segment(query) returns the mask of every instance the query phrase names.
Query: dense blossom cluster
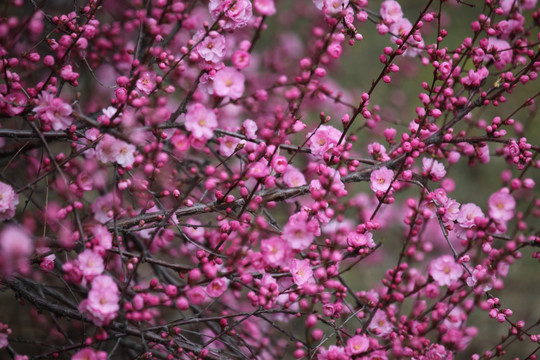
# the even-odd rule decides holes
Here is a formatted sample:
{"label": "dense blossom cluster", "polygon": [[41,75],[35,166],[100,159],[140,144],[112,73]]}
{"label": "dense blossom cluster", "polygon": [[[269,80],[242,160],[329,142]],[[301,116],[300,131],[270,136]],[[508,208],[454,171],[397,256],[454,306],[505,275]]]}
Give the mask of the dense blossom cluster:
{"label": "dense blossom cluster", "polygon": [[[517,261],[530,269],[540,261],[538,174],[538,91],[540,11],[536,0],[425,0],[419,8],[406,2],[363,0],[97,0],[44,2],[5,0],[0,15],[0,290],[0,358],[136,359],[402,359],[431,360],[469,357],[473,360],[522,356],[533,360],[540,349],[539,309],[515,316],[506,278]],[[349,64],[374,56],[368,72]],[[471,23],[465,27],[456,20],[458,14]],[[494,324],[505,333],[502,337],[491,330]],[[28,330],[27,320],[40,325]]]}

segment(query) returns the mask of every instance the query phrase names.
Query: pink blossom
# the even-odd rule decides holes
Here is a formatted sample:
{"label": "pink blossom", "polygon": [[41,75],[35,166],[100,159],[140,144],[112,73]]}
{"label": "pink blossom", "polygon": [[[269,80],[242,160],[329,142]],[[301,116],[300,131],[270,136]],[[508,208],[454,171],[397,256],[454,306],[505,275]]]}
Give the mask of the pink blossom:
{"label": "pink blossom", "polygon": [[40,119],[51,125],[54,130],[66,130],[72,123],[71,115],[73,111],[71,105],[64,102],[59,98],[54,97],[54,95],[49,92],[45,91],[38,96],[39,103],[33,110]]}
{"label": "pink blossom", "polygon": [[0,349],[7,347],[9,343],[8,338],[12,331],[11,330],[8,326],[7,324],[4,324],[0,322]]}
{"label": "pink blossom", "polygon": [[103,258],[98,254],[92,250],[87,249],[78,255],[77,263],[83,275],[87,279],[91,279],[95,276],[102,274],[105,269]]}
{"label": "pink blossom", "polygon": [[371,248],[374,248],[376,245],[374,241],[373,242],[373,237],[372,233],[368,232],[362,233],[362,234],[355,231],[351,232],[347,235],[347,241],[348,245],[354,248],[358,248],[363,246]]}
{"label": "pink blossom", "polygon": [[283,181],[287,186],[292,187],[296,187],[304,185],[307,183],[305,178],[302,172],[300,171],[292,165],[289,164],[283,174]]}
{"label": "pink blossom", "polygon": [[134,156],[135,148],[134,146],[123,141],[117,139],[109,134],[105,134],[100,141],[96,147],[96,158],[100,161],[104,163],[115,162],[122,166],[126,167],[132,165],[134,161]]}
{"label": "pink blossom", "polygon": [[[224,36],[216,32],[212,32],[207,36],[196,46],[195,51],[203,60],[211,64],[216,64],[220,62],[225,55],[226,49],[226,42]],[[205,35],[205,31],[201,30],[196,33],[193,40],[197,43]]]}
{"label": "pink blossom", "polygon": [[287,169],[288,165],[287,160],[284,156],[276,155],[278,156],[274,156],[272,160],[271,165],[275,172],[279,174],[284,172]]}
{"label": "pink blossom", "polygon": [[245,88],[245,78],[243,74],[237,70],[233,68],[229,67],[225,67],[217,72],[214,78],[214,94],[221,97],[229,97],[234,100],[235,99],[239,99],[243,95]]}
{"label": "pink blossom", "polygon": [[136,85],[137,89],[149,96],[156,87],[156,76],[155,72],[151,71],[145,71],[140,74],[140,75],[136,83]]}
{"label": "pink blossom", "polygon": [[258,178],[258,179],[263,178],[269,175],[270,174],[270,170],[265,160],[261,160],[251,164],[247,173],[248,178],[249,177]]}
{"label": "pink blossom", "polygon": [[203,303],[207,300],[207,295],[203,287],[199,286],[196,286],[186,291],[186,295],[190,303],[194,305],[199,305]]}
{"label": "pink blossom", "polygon": [[371,184],[370,186],[373,191],[376,192],[378,191],[385,192],[389,189],[392,183],[394,176],[394,172],[386,167],[382,167],[377,170],[373,171],[370,176]]}
{"label": "pink blossom", "polygon": [[3,276],[10,277],[13,272],[27,274],[30,269],[29,258],[33,251],[34,246],[30,237],[24,229],[14,225],[6,225],[0,234],[0,280]]}
{"label": "pink blossom", "polygon": [[365,352],[369,349],[370,343],[368,337],[364,335],[356,335],[348,339],[346,348],[345,349],[348,355],[354,355],[359,354]]}
{"label": "pink blossom", "polygon": [[492,37],[488,37],[488,44],[487,53],[483,56],[483,61],[493,61],[496,69],[501,70],[508,64],[512,62],[513,54],[512,48],[508,42],[504,40],[498,38]]}
{"label": "pink blossom", "polygon": [[308,145],[311,151],[311,154],[316,157],[322,159],[324,154],[329,150],[336,146],[342,134],[342,132],[338,130],[331,126],[321,125],[310,138],[308,142]]}
{"label": "pink blossom", "polygon": [[225,20],[225,23],[222,29],[229,30],[233,30],[245,27],[248,23],[252,16],[252,6],[250,0],[210,0],[209,5],[209,10],[213,20],[218,19],[223,12],[223,16],[221,18]]}
{"label": "pink blossom", "polygon": [[242,140],[236,137],[235,137],[227,135],[219,139],[220,140],[219,153],[223,156],[227,157],[232,155],[235,151],[237,149],[237,145],[241,143],[243,141],[244,143],[246,142]]}
{"label": "pink blossom", "polygon": [[482,218],[484,217],[482,210],[476,205],[472,203],[468,203],[462,205],[459,213],[456,219],[461,228],[470,228],[475,226],[475,219],[479,217]]}
{"label": "pink blossom", "polygon": [[85,348],[75,353],[71,358],[71,360],[106,360],[107,358],[107,353],[104,351],[95,351],[94,349],[90,348]]}
{"label": "pink blossom", "polygon": [[18,194],[16,194],[11,186],[5,183],[0,182],[0,220],[7,220],[13,218],[17,206],[19,202]]}
{"label": "pink blossom", "polygon": [[488,201],[489,209],[489,213],[490,217],[496,221],[500,222],[505,223],[513,218],[516,204],[515,200],[507,188],[503,188],[497,192],[493,193],[490,197]]}
{"label": "pink blossom", "polygon": [[437,344],[432,344],[425,354],[425,360],[452,360],[453,358],[453,354],[451,351],[447,351],[445,347],[443,345]]}
{"label": "pink blossom", "polygon": [[227,290],[230,280],[226,278],[222,277],[221,278],[217,278],[212,280],[207,286],[206,288],[206,292],[210,297],[215,298],[219,297],[220,296]]}
{"label": "pink blossom", "polygon": [[185,234],[192,240],[200,241],[204,240],[205,231],[204,227],[198,226],[203,224],[199,221],[195,219],[191,218],[190,218],[186,220],[186,224],[192,225],[194,226],[185,226],[182,228]]}
{"label": "pink blossom", "polygon": [[424,158],[422,159],[423,167],[423,173],[424,177],[429,175],[432,181],[438,181],[442,179],[446,175],[446,171],[443,164],[431,158]]}
{"label": "pink blossom", "polygon": [[79,311],[85,313],[90,320],[97,326],[101,326],[109,324],[117,315],[119,308],[119,291],[116,283],[109,275],[101,275],[94,278],[91,283],[91,289],[88,294],[88,298],[82,301],[79,305]]}
{"label": "pink blossom", "polygon": [[93,242],[98,246],[102,248],[107,250],[112,248],[112,239],[113,241],[112,235],[106,227],[102,225],[98,224],[92,227],[91,231],[94,236],[94,240]]}
{"label": "pink blossom", "polygon": [[185,126],[188,131],[190,131],[194,138],[207,140],[212,138],[214,134],[214,129],[217,128],[217,123],[216,114],[211,110],[206,109],[203,105],[199,103],[195,103],[189,107],[185,116]]}
{"label": "pink blossom", "polygon": [[303,260],[293,259],[290,264],[290,269],[293,280],[296,285],[302,288],[305,284],[314,282],[313,273],[309,260]]}
{"label": "pink blossom", "polygon": [[270,16],[274,15],[276,12],[275,3],[274,5],[274,0],[254,0],[253,2],[253,6],[261,15]]}
{"label": "pink blossom", "polygon": [[435,281],[439,286],[449,286],[460,278],[463,272],[463,268],[460,264],[456,263],[453,257],[449,255],[444,255],[440,257],[431,261],[429,269],[429,274]]}
{"label": "pink blossom", "polygon": [[320,236],[320,230],[319,223],[314,219],[308,220],[308,214],[304,211],[302,211],[290,217],[289,220],[283,229],[282,238],[289,243],[290,247],[295,250],[304,250],[310,246],[315,236]]}
{"label": "pink blossom", "polygon": [[112,193],[107,194],[96,198],[91,206],[92,211],[94,214],[94,219],[99,222],[103,224],[107,222],[113,218],[113,212],[115,208],[119,205],[120,201],[119,196]]}
{"label": "pink blossom", "polygon": [[3,97],[0,94],[0,101],[3,101],[5,104],[5,113],[10,116],[14,116],[20,114],[24,111],[28,101],[26,96],[21,92],[14,92],[9,94],[8,94]]}
{"label": "pink blossom", "polygon": [[325,15],[329,16],[333,16],[340,13],[344,10],[346,9],[349,4],[349,0],[324,0],[322,10]]}
{"label": "pink blossom", "polygon": [[397,1],[391,0],[386,0],[381,4],[380,13],[382,18],[388,25],[395,22],[403,17],[403,13],[400,5]]}
{"label": "pink blossom", "polygon": [[406,38],[408,35],[407,41],[408,47],[406,51],[405,50],[405,55],[412,57],[416,56],[420,53],[424,46],[424,42],[421,38],[418,40],[414,38],[420,36],[419,34],[411,34],[409,37],[409,34],[412,30],[412,24],[407,18],[401,18],[394,21],[389,27],[390,32],[396,36],[391,36],[391,40],[395,43],[398,38]]}
{"label": "pink blossom", "polygon": [[477,70],[475,71],[472,69],[470,69],[467,76],[466,76],[461,79],[461,83],[465,85],[470,88],[475,88],[481,86],[482,82],[489,74],[489,71],[484,65]]}
{"label": "pink blossom", "polygon": [[242,50],[238,50],[233,53],[231,60],[233,64],[236,69],[240,70],[244,69],[249,66],[251,57],[249,53],[249,52]]}
{"label": "pink blossom", "polygon": [[322,348],[321,349],[318,355],[317,359],[320,360],[347,360],[351,358],[347,355],[347,354],[344,348],[339,346],[334,345],[330,345],[328,349]]}
{"label": "pink blossom", "polygon": [[271,237],[271,238],[263,240],[261,242],[260,250],[264,260],[268,265],[275,267],[280,266],[286,263],[286,261],[289,256],[289,246],[287,242],[281,238],[277,237]]}
{"label": "pink blossom", "polygon": [[257,124],[252,120],[250,119],[246,119],[243,123],[242,125],[242,129],[245,135],[248,139],[256,139],[257,135],[256,135],[258,128]]}
{"label": "pink blossom", "polygon": [[389,321],[387,316],[385,312],[381,310],[376,310],[375,314],[372,319],[368,328],[370,330],[383,337],[390,334],[393,329],[393,324]]}

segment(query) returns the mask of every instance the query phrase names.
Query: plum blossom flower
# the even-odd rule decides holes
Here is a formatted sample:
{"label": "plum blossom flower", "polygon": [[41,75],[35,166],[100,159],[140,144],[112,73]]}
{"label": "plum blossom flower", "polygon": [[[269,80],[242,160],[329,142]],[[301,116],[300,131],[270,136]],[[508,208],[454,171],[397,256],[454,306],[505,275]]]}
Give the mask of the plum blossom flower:
{"label": "plum blossom flower", "polygon": [[71,115],[73,110],[71,106],[47,91],[43,91],[38,97],[39,104],[33,110],[41,120],[51,125],[55,131],[67,129],[72,123]]}
{"label": "plum blossom flower", "polygon": [[104,351],[95,351],[94,349],[90,348],[84,348],[79,351],[72,356],[70,360],[106,360],[107,358],[107,353]]}
{"label": "plum blossom flower", "polygon": [[377,170],[375,170],[371,173],[370,178],[371,182],[370,186],[373,191],[376,192],[378,191],[385,192],[390,188],[394,175],[393,171],[384,167],[382,167]]}
{"label": "plum blossom flower", "polygon": [[472,228],[475,224],[475,219],[479,217],[481,218],[485,217],[482,211],[478,206],[473,203],[468,203],[462,205],[459,213],[456,219],[460,227],[465,229]]}
{"label": "plum blossom flower", "polygon": [[319,353],[317,359],[320,360],[347,360],[351,358],[347,355],[347,354],[344,348],[339,346],[334,345],[330,345],[328,349],[322,348]]}
{"label": "plum blossom flower", "polygon": [[10,277],[13,272],[17,272],[25,274],[30,270],[29,263],[29,258],[33,251],[34,246],[30,237],[23,229],[14,225],[9,225],[4,228],[0,234],[0,280],[3,277]]}
{"label": "plum blossom flower", "polygon": [[391,333],[393,329],[393,324],[389,321],[385,312],[381,310],[377,310],[371,321],[368,329],[375,332],[379,335],[383,337]]}
{"label": "plum blossom flower", "polygon": [[209,5],[209,10],[213,20],[217,19],[223,14],[222,18],[226,21],[222,29],[229,30],[233,30],[245,27],[248,23],[252,16],[252,6],[250,0],[210,0]]}
{"label": "plum blossom flower", "polygon": [[432,344],[426,352],[425,355],[424,360],[452,360],[453,358],[453,354],[451,351],[447,351],[445,347],[443,345],[437,344]]}
{"label": "plum blossom flower", "polygon": [[302,288],[305,284],[314,282],[313,273],[310,263],[309,259],[303,260],[293,259],[290,264],[290,270],[293,278],[293,282],[298,286]]}
{"label": "plum blossom flower", "polygon": [[243,74],[234,68],[226,67],[216,72],[214,79],[214,94],[221,97],[225,97],[227,96],[234,100],[239,98],[243,95],[245,88],[245,78]]}
{"label": "plum blossom flower", "polygon": [[364,246],[371,248],[374,248],[376,245],[374,241],[373,240],[373,236],[371,232],[359,233],[355,231],[351,232],[347,235],[347,241],[348,245],[354,248],[358,248]]}
{"label": "plum blossom flower", "polygon": [[270,16],[274,15],[276,12],[275,3],[274,5],[274,0],[254,0],[253,2],[253,6],[261,15]]}
{"label": "plum blossom flower", "polygon": [[348,355],[354,355],[359,354],[365,352],[369,349],[369,345],[370,345],[368,337],[364,335],[356,335],[348,339],[346,348],[345,349]]}
{"label": "plum blossom flower", "polygon": [[12,332],[10,328],[9,328],[7,324],[4,324],[0,322],[0,349],[7,347],[9,343],[8,341],[8,337],[11,333]]}
{"label": "plum blossom flower", "polygon": [[324,154],[329,150],[333,148],[337,145],[340,138],[343,133],[331,126],[321,125],[315,132],[312,136],[309,133],[310,138],[308,142],[308,145],[311,151],[311,154],[316,157],[322,159]]}
{"label": "plum blossom flower", "polygon": [[417,31],[409,36],[408,35],[412,30],[412,24],[407,18],[401,18],[394,21],[389,27],[390,32],[396,35],[391,37],[391,39],[394,43],[399,38],[404,38],[408,36],[407,40],[407,44],[409,45],[403,55],[413,57],[421,53],[421,51],[424,47],[424,42],[419,33]]}
{"label": "plum blossom flower", "polygon": [[153,71],[143,71],[137,80],[136,85],[137,89],[149,96],[156,86],[156,73]]}
{"label": "plum blossom flower", "polygon": [[403,13],[400,5],[397,1],[393,0],[386,0],[382,2],[380,9],[380,14],[385,23],[390,24],[395,22],[403,17]]}
{"label": "plum blossom flower", "polygon": [[513,218],[516,204],[515,200],[507,188],[503,188],[496,192],[491,195],[488,201],[489,209],[489,214],[491,218],[498,222],[505,223]]}
{"label": "plum blossom flower", "polygon": [[233,136],[232,136],[227,135],[219,139],[220,140],[219,153],[223,156],[228,157],[232,155],[235,151],[237,147],[237,145],[244,141],[245,144],[245,141]]}
{"label": "plum blossom flower", "polygon": [[493,37],[489,37],[488,42],[487,53],[483,56],[483,61],[493,61],[496,69],[501,70],[508,64],[512,62],[513,54],[512,48],[509,43],[505,40],[500,39]]}
{"label": "plum blossom flower", "polygon": [[284,264],[289,256],[289,246],[287,242],[281,238],[277,237],[273,237],[268,239],[262,240],[260,248],[263,259],[268,265],[273,266],[280,266]]}
{"label": "plum blossom flower", "polygon": [[15,209],[19,202],[18,194],[16,194],[11,186],[0,181],[0,220],[7,220],[12,218],[15,214]]}
{"label": "plum blossom flower", "polygon": [[97,326],[101,326],[109,324],[117,315],[119,308],[119,291],[116,283],[109,275],[101,275],[94,278],[91,283],[91,289],[88,294],[88,298],[82,301],[79,305],[79,311],[86,314],[89,319]]}
{"label": "plum blossom flower", "polygon": [[248,178],[249,177],[258,178],[263,178],[269,175],[270,173],[270,169],[267,164],[264,160],[261,160],[256,162],[252,163],[247,173]]}
{"label": "plum blossom flower", "polygon": [[213,298],[216,298],[220,296],[227,290],[230,280],[226,278],[222,277],[220,278],[216,278],[211,281],[206,287],[206,291],[209,296]]}
{"label": "plum blossom flower", "polygon": [[104,163],[110,162],[115,163],[123,167],[127,167],[132,166],[135,161],[135,153],[136,147],[133,145],[118,139],[106,133],[96,147],[96,156],[98,160]]}
{"label": "plum blossom flower", "polygon": [[436,181],[438,181],[442,179],[446,175],[446,171],[443,164],[431,158],[424,158],[422,159],[423,167],[423,175],[426,176],[430,176],[431,180]]}
{"label": "plum blossom flower", "polygon": [[489,75],[489,71],[484,65],[477,70],[475,71],[472,69],[470,69],[467,76],[464,77],[460,80],[462,84],[469,88],[475,88],[479,87],[482,83],[482,81]]}
{"label": "plum blossom flower", "polygon": [[283,174],[283,181],[287,186],[292,187],[296,187],[304,185],[307,183],[305,178],[302,172],[292,165],[289,164]]}
{"label": "plum blossom flower", "polygon": [[[226,42],[224,36],[216,32],[211,32],[211,34],[207,36],[196,46],[195,51],[203,60],[211,64],[216,64],[220,62],[225,55],[226,49]],[[195,43],[196,42],[200,41],[205,34],[204,30],[199,30],[195,35],[193,39]]]}
{"label": "plum blossom flower", "polygon": [[320,236],[320,229],[318,221],[314,219],[308,220],[308,215],[306,211],[302,211],[290,217],[288,223],[284,226],[282,235],[281,236],[289,245],[292,249],[301,251],[304,250],[310,246],[315,236]]}
{"label": "plum blossom flower", "polygon": [[429,269],[429,274],[435,281],[439,286],[449,286],[460,278],[463,273],[463,269],[461,265],[456,262],[452,256],[448,255],[444,255],[440,257],[431,261]]}
{"label": "plum blossom flower", "polygon": [[216,114],[212,110],[208,110],[205,106],[199,103],[195,103],[189,107],[185,116],[185,126],[188,131],[190,131],[194,138],[199,139],[203,139],[207,140],[213,137],[214,133],[214,129],[217,128],[217,123]]}
{"label": "plum blossom flower", "polygon": [[15,92],[8,94],[3,97],[0,94],[0,100],[4,104],[0,103],[0,105],[5,105],[4,110],[6,114],[10,116],[14,116],[20,114],[24,111],[28,101],[27,97],[21,92]]}
{"label": "plum blossom flower", "polygon": [[77,260],[77,264],[85,278],[90,279],[98,275],[102,274],[105,269],[105,266],[102,257],[94,251],[87,248],[86,250],[79,254]]}

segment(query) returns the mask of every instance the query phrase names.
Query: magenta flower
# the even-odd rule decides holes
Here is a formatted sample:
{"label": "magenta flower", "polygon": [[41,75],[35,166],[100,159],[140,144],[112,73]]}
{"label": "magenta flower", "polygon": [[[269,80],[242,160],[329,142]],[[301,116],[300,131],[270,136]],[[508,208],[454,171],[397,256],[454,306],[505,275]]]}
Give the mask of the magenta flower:
{"label": "magenta flower", "polygon": [[220,140],[219,153],[223,156],[227,157],[232,155],[235,151],[237,147],[238,143],[239,145],[241,141],[246,142],[236,137],[235,137],[227,135],[219,139]]}
{"label": "magenta flower", "polygon": [[229,67],[225,67],[217,72],[214,78],[214,94],[221,97],[229,97],[234,100],[239,98],[243,95],[245,88],[245,78],[243,74],[234,68]]}
{"label": "magenta flower", "polygon": [[505,223],[513,218],[516,204],[515,200],[507,188],[503,188],[497,192],[493,193],[490,197],[488,201],[489,209],[489,214],[491,218],[498,222]]}
{"label": "magenta flower", "polygon": [[346,350],[342,347],[334,345],[330,345],[327,349],[322,348],[319,353],[317,359],[320,360],[346,360],[350,359],[350,358],[345,351]]}
{"label": "magenta flower", "polygon": [[292,165],[289,164],[283,174],[283,181],[287,186],[292,187],[296,187],[304,185],[307,183],[305,178],[302,172],[300,171]]}
{"label": "magenta flower", "polygon": [[394,175],[394,171],[390,170],[385,167],[381,167],[381,168],[372,172],[370,177],[371,183],[370,188],[375,192],[379,191],[386,192],[390,188]]}
{"label": "magenta flower", "polygon": [[219,297],[220,296],[227,290],[230,280],[226,278],[222,277],[221,278],[217,278],[212,280],[206,287],[206,292],[210,297],[215,298]]}
{"label": "magenta flower", "polygon": [[380,10],[380,14],[385,23],[390,24],[395,22],[403,17],[403,13],[400,5],[397,1],[393,0],[385,0],[381,5]]}
{"label": "magenta flower", "polygon": [[275,267],[280,266],[285,264],[287,259],[289,256],[289,246],[287,242],[281,238],[277,237],[273,237],[261,241],[260,251],[263,256],[263,260],[269,265]]}
{"label": "magenta flower", "polygon": [[378,335],[383,337],[390,334],[393,329],[393,325],[388,319],[387,315],[384,311],[380,310],[376,310],[376,312],[371,321],[368,329],[374,332]]}
{"label": "magenta flower", "polygon": [[92,322],[97,326],[107,325],[116,317],[119,309],[119,290],[114,280],[109,275],[101,275],[94,278],[91,283],[91,289],[88,294],[88,298],[82,301],[79,305],[79,311],[85,313]]}
{"label": "magenta flower", "polygon": [[14,92],[9,94],[8,94],[3,97],[0,94],[0,101],[3,101],[5,104],[5,113],[10,116],[14,116],[22,113],[26,106],[28,101],[26,96],[21,92]]}
{"label": "magenta flower", "polygon": [[70,360],[106,360],[107,358],[107,353],[104,351],[95,351],[94,349],[90,348],[84,348],[79,351],[72,356]]}
{"label": "magenta flower", "polygon": [[261,15],[270,16],[274,15],[276,12],[275,3],[274,5],[274,0],[254,0],[253,2],[253,6]]}
{"label": "magenta flower", "polygon": [[368,337],[364,335],[356,335],[348,339],[347,344],[345,349],[348,355],[354,355],[359,354],[365,352],[369,349],[369,345],[370,345]]}
{"label": "magenta flower", "polygon": [[373,242],[373,237],[372,233],[368,232],[362,233],[362,234],[355,231],[351,232],[347,235],[347,241],[348,245],[354,248],[358,248],[363,246],[371,248],[374,248],[376,245],[374,241]]}
{"label": "magenta flower", "polygon": [[156,85],[156,76],[155,72],[151,71],[146,71],[142,72],[136,83],[136,88],[146,95],[150,95],[153,90],[155,89]]}
{"label": "magenta flower", "polygon": [[30,269],[29,258],[33,251],[34,247],[32,240],[28,234],[21,228],[14,225],[7,225],[0,234],[0,280],[4,277],[10,277],[13,272],[27,274]]}
{"label": "magenta flower", "polygon": [[308,214],[304,211],[302,211],[292,216],[291,216],[288,222],[284,227],[281,237],[288,242],[292,249],[302,251],[309,247],[314,239],[314,237],[320,235],[320,230],[319,223],[314,219],[308,220]]}
{"label": "magenta flower", "polygon": [[214,129],[217,128],[217,121],[215,113],[211,110],[206,109],[203,105],[199,103],[195,103],[189,107],[185,116],[185,126],[188,131],[190,131],[194,138],[207,140],[212,138],[214,134]]}
{"label": "magenta flower", "polygon": [[135,158],[134,154],[136,149],[134,145],[129,144],[106,133],[96,147],[96,155],[97,159],[104,163],[110,162],[114,162],[123,167],[128,167],[134,164]]}
{"label": "magenta flower", "polygon": [[15,214],[15,209],[19,202],[18,194],[16,194],[11,186],[0,181],[0,220],[7,220],[12,218]]}
{"label": "magenta flower", "polygon": [[462,205],[459,213],[456,219],[460,227],[468,229],[468,228],[472,228],[475,224],[475,219],[479,217],[483,219],[484,215],[480,207],[479,207],[473,203],[468,203]]}
{"label": "magenta flower", "polygon": [[293,278],[293,282],[298,286],[302,288],[305,284],[314,282],[313,273],[309,260],[303,260],[293,259],[290,264],[290,268],[291,274]]}
{"label": "magenta flower", "polygon": [[59,98],[54,97],[54,95],[49,92],[45,91],[38,96],[39,103],[33,110],[40,119],[51,125],[54,130],[66,130],[72,123],[71,115],[73,110],[71,106]]}
{"label": "magenta flower", "polygon": [[324,154],[329,150],[337,146],[339,140],[342,134],[342,132],[338,130],[331,126],[321,125],[316,131],[310,138],[308,142],[308,145],[311,151],[311,154],[316,157],[322,159]]}
{"label": "magenta flower", "polygon": [[[196,46],[195,51],[202,59],[208,63],[212,64],[216,64],[220,62],[225,55],[226,49],[226,44],[224,36],[216,32],[212,32],[207,36]],[[193,39],[195,42],[199,41],[205,34],[204,30],[200,30],[200,31],[196,33]]]}
{"label": "magenta flower", "polygon": [[78,255],[77,263],[82,273],[85,278],[90,279],[98,275],[102,274],[105,269],[103,258],[98,254],[92,250],[87,249]]}
{"label": "magenta flower", "polygon": [[429,274],[435,281],[439,286],[449,286],[460,278],[463,272],[463,268],[460,264],[456,263],[453,257],[449,255],[444,255],[440,257],[431,261],[429,269]]}
{"label": "magenta flower", "polygon": [[429,176],[434,181],[438,181],[442,179],[446,175],[446,171],[443,164],[431,158],[422,158],[423,168],[423,176]]}
{"label": "magenta flower", "polygon": [[509,43],[505,40],[500,39],[495,37],[488,37],[488,43],[487,54],[483,57],[482,61],[493,61],[496,69],[501,70],[508,64],[512,62],[513,54],[512,48]]}
{"label": "magenta flower", "polygon": [[223,17],[225,22],[223,29],[228,30],[233,30],[245,27],[248,23],[252,16],[252,6],[250,0],[210,0],[209,5],[209,10],[214,21],[219,17],[221,13],[225,13]]}

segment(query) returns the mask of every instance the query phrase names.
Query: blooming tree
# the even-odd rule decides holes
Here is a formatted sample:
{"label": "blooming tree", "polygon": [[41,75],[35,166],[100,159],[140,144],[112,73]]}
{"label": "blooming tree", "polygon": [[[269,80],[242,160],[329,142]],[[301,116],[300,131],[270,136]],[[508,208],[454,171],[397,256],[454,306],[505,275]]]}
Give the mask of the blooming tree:
{"label": "blooming tree", "polygon": [[[540,348],[539,313],[514,316],[505,278],[516,263],[531,266],[540,258],[540,202],[533,177],[538,176],[538,90],[540,13],[536,0],[427,0],[412,2],[353,0],[121,0],[42,1],[4,0],[0,17],[0,293],[0,357],[20,360],[49,358],[102,359],[438,359],[525,356],[532,359]],[[353,62],[373,58],[368,71]],[[471,23],[460,26],[456,14]],[[499,328],[504,335],[491,336]]]}

